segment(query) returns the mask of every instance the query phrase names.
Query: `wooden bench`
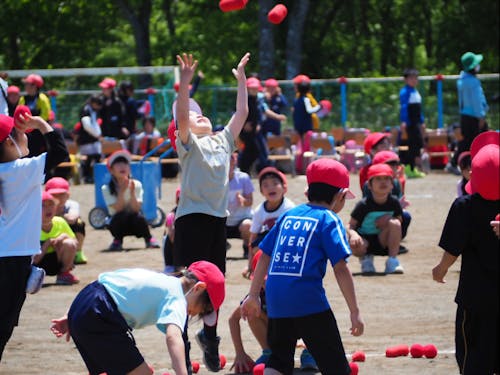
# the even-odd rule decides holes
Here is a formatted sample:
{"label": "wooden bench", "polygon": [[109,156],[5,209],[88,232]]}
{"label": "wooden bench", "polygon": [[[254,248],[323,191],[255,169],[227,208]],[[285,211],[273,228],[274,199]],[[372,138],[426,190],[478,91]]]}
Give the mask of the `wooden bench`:
{"label": "wooden bench", "polygon": [[290,136],[279,135],[281,136],[272,135],[267,137],[267,145],[269,152],[268,159],[274,161],[286,161],[290,162],[291,166],[292,176],[296,175],[295,174],[295,156],[294,152],[292,148],[292,141]]}

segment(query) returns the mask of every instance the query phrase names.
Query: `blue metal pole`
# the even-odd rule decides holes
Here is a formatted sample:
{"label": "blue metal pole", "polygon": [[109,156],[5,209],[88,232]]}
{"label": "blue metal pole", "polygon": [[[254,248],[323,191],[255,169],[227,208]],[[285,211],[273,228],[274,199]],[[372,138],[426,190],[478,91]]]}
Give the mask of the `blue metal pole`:
{"label": "blue metal pole", "polygon": [[438,115],[438,128],[443,128],[443,100],[442,85],[443,87],[442,77],[440,80],[438,77],[437,84],[437,95]]}
{"label": "blue metal pole", "polygon": [[342,127],[346,128],[347,116],[347,103],[346,82],[341,82],[340,84],[341,104],[341,123]]}
{"label": "blue metal pole", "polygon": [[154,117],[155,111],[154,113],[155,105],[155,94],[148,94],[148,101],[149,101],[151,106],[150,115]]}
{"label": "blue metal pole", "polygon": [[51,109],[52,109],[55,115],[57,115],[57,102],[55,94],[54,96],[50,96]]}

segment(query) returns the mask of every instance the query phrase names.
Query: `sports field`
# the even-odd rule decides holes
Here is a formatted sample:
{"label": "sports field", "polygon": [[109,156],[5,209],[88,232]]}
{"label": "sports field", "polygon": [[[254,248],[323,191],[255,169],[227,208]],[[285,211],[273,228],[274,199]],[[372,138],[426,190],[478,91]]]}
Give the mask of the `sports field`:
{"label": "sports field", "polygon": [[[435,170],[425,178],[407,180],[406,195],[411,204],[408,209],[413,217],[408,236],[403,243],[410,251],[399,258],[405,269],[405,275],[380,275],[368,277],[359,275],[360,267],[358,260],[351,258],[350,263],[362,316],[365,322],[365,333],[359,337],[349,336],[350,321],[347,307],[337,285],[331,268],[324,280],[328,296],[337,319],[347,355],[359,350],[366,352],[366,361],[359,364],[360,374],[376,374],[441,375],[458,374],[454,353],[454,331],[455,305],[453,301],[458,279],[459,261],[450,269],[446,285],[437,284],[432,280],[431,269],[439,260],[441,252],[437,245],[445,218],[456,193],[457,177]],[[112,237],[107,231],[97,231],[88,226],[86,242],[84,248],[90,263],[76,267],[75,273],[82,281],[76,286],[56,286],[54,277],[46,277],[46,286],[38,294],[28,296],[21,314],[20,322],[6,348],[0,368],[0,374],[87,374],[85,366],[73,344],[55,338],[49,330],[50,320],[63,315],[80,289],[93,280],[102,271],[126,267],[143,267],[159,270],[163,269],[162,253],[159,249],[145,250],[143,241],[128,236],[124,242],[125,252],[106,252]],[[227,357],[227,365],[220,373],[231,373],[230,367],[234,356],[227,320],[231,313],[248,291],[249,282],[240,275],[245,263],[242,257],[241,240],[230,240],[232,247],[228,250],[226,299],[222,307],[218,333],[222,337],[220,352]],[[170,360],[163,335],[154,326],[143,330],[134,331],[134,337],[147,362],[155,368],[155,375],[171,371]],[[431,343],[437,346],[439,353],[434,359],[404,357],[385,358],[386,347],[402,344],[410,345],[415,343],[426,344]],[[94,187],[90,185],[72,186],[72,198],[80,202],[84,219],[94,204]],[[296,203],[304,202],[305,176],[292,177],[288,176],[288,196]],[[159,203],[166,212],[174,206],[174,192],[179,182],[175,180],[164,180],[162,188],[163,196]],[[245,349],[255,360],[260,354],[260,349],[244,321],[242,325]],[[195,320],[189,330],[192,343],[191,359],[201,362],[201,352],[194,339],[194,334],[202,324]],[[340,215],[346,223],[357,199],[348,202]],[[358,175],[352,175],[351,180],[352,191],[360,198]],[[255,178],[254,205],[262,201]],[[377,270],[383,271],[385,258],[375,258]],[[152,230],[158,239],[162,238],[163,227]],[[298,368],[300,351],[296,350],[296,364]],[[208,373],[203,365],[199,373]]]}

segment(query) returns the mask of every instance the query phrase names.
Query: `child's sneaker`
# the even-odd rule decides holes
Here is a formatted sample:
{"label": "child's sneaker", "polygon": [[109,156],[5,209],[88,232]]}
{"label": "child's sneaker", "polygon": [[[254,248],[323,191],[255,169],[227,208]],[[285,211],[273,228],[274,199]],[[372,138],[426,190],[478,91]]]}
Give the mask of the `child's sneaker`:
{"label": "child's sneaker", "polygon": [[376,272],[373,261],[373,255],[369,254],[364,255],[360,260],[361,264],[361,272],[364,274],[373,274]]}
{"label": "child's sneaker", "polygon": [[206,337],[203,329],[202,329],[196,333],[196,339],[201,348],[203,352],[203,360],[205,365],[209,371],[214,372],[218,372],[220,369],[220,362],[219,353],[218,349],[220,341],[220,337],[216,337],[212,339]]}
{"label": "child's sneaker", "polygon": [[36,266],[32,265],[30,274],[28,278],[26,289],[26,293],[33,294],[37,293],[42,287],[44,278],[46,274],[45,270]]}
{"label": "child's sneaker", "polygon": [[85,255],[82,250],[78,250],[80,251],[77,251],[75,256],[74,263],[74,264],[78,265],[79,264],[87,264],[88,261]]}
{"label": "child's sneaker", "polygon": [[66,271],[61,273],[57,275],[56,282],[56,284],[61,285],[71,285],[79,283],[80,280],[70,272]]}
{"label": "child's sneaker", "polygon": [[386,262],[385,273],[388,274],[403,274],[404,270],[399,261],[396,257],[389,257]]}
{"label": "child's sneaker", "polygon": [[267,365],[267,363],[269,359],[271,354],[271,350],[269,349],[264,349],[261,355],[255,362],[256,365],[263,363]]}
{"label": "child's sneaker", "polygon": [[122,240],[121,240],[114,238],[108,249],[110,251],[118,251],[123,249],[122,244]]}
{"label": "child's sneaker", "polygon": [[300,359],[300,369],[303,370],[309,370],[318,371],[319,369],[313,357],[307,349],[304,349],[301,354]]}
{"label": "child's sneaker", "polygon": [[146,248],[159,248],[161,247],[159,243],[156,239],[157,238],[151,237],[150,239],[145,241],[146,245]]}

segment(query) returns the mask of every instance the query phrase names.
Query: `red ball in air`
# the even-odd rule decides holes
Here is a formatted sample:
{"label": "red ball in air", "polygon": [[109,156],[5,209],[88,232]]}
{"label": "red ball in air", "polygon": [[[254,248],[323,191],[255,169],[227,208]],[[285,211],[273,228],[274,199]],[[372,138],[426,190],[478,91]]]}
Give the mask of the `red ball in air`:
{"label": "red ball in air", "polygon": [[236,11],[245,8],[246,5],[248,0],[220,0],[219,4],[219,8],[224,12]]}
{"label": "red ball in air", "polygon": [[286,18],[288,11],[285,5],[282,4],[278,4],[275,6],[269,11],[268,16],[268,21],[274,24],[279,24]]}

